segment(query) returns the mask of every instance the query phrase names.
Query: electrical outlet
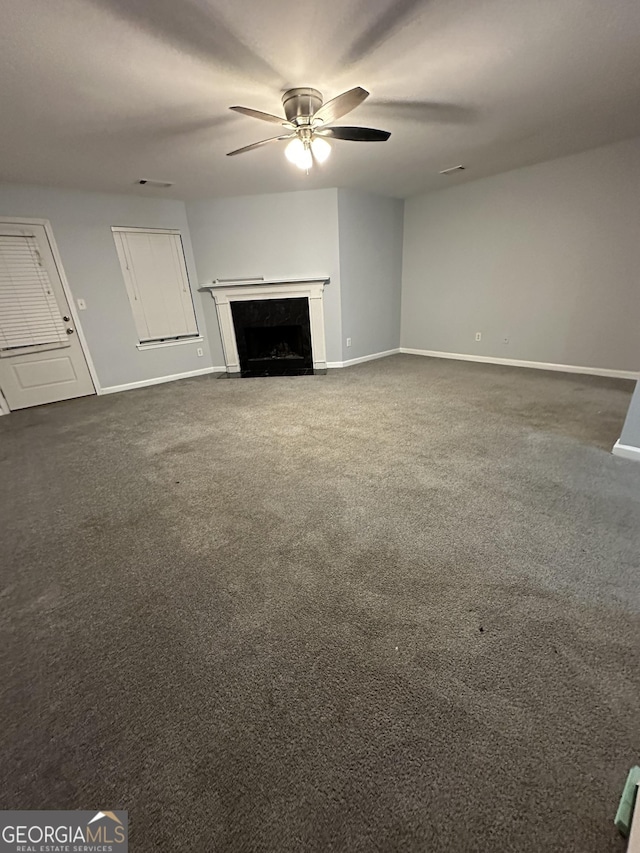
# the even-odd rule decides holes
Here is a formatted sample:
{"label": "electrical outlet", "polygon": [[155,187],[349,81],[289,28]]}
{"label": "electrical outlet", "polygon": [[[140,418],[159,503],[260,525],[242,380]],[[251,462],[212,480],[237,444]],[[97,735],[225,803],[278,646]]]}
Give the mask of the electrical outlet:
{"label": "electrical outlet", "polygon": [[84,299],[77,299],[77,306],[79,310],[86,310],[86,303]]}
{"label": "electrical outlet", "polygon": [[351,347],[352,343],[352,341],[351,337],[348,337],[346,340],[346,345],[347,347]]}
{"label": "electrical outlet", "polygon": [[197,355],[198,357],[202,357],[203,355],[203,348],[197,348]]}
{"label": "electrical outlet", "polygon": [[477,342],[481,341],[481,336],[482,338],[481,332],[476,332],[475,337],[476,342]]}

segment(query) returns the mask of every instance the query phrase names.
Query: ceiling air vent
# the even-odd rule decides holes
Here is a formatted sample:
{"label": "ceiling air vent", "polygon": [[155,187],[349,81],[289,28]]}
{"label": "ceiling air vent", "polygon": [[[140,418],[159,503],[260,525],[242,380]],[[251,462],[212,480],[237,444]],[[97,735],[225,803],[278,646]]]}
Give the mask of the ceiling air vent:
{"label": "ceiling air vent", "polygon": [[136,182],[138,185],[156,188],[168,188],[173,186],[173,182],[162,181],[145,179],[141,179]]}
{"label": "ceiling air vent", "polygon": [[457,172],[466,170],[463,165],[456,165],[458,166],[451,167],[440,171],[439,173],[442,175],[448,175]]}

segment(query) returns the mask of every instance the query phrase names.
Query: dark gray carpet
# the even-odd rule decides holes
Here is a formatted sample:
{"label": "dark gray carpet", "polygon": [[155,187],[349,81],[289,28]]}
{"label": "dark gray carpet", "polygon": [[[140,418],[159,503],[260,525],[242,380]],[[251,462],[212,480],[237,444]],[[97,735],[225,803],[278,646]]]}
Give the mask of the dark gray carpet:
{"label": "dark gray carpet", "polygon": [[628,768],[640,760],[640,588],[640,465],[610,456],[633,389],[620,381],[399,356],[319,377],[230,380],[206,377],[117,395],[61,403],[0,418],[2,561],[0,807],[128,809],[134,851],[488,851],[622,851],[612,820]]}

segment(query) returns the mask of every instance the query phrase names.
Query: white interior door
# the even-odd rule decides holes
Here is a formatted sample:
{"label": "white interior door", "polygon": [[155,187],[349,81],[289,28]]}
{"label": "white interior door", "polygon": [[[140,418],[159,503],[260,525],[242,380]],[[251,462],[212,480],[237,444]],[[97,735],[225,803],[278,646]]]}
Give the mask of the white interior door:
{"label": "white interior door", "polygon": [[95,390],[46,233],[44,225],[7,224],[0,222],[0,388],[11,410],[92,394]]}

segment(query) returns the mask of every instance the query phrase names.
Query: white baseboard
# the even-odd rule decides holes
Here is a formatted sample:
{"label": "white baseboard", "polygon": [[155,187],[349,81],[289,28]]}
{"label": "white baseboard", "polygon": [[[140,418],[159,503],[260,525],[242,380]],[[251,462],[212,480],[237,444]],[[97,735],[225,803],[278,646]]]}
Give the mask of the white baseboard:
{"label": "white baseboard", "polygon": [[205,368],[198,369],[179,374],[157,377],[150,379],[119,385],[103,387],[97,392],[102,395],[140,388],[207,374],[216,373],[226,373],[227,367],[214,366]]}
{"label": "white baseboard", "polygon": [[401,352],[400,348],[390,350],[376,353],[340,362],[327,362],[327,368],[340,368],[347,367],[397,354]]}
{"label": "white baseboard", "polygon": [[615,444],[612,450],[613,455],[628,459],[632,459],[640,462],[640,447],[621,444],[619,439]]}
{"label": "white baseboard", "polygon": [[637,371],[632,371],[549,363],[466,354],[443,352],[401,347],[399,352],[403,353],[430,357],[520,367],[552,371],[637,380],[640,376]]}

